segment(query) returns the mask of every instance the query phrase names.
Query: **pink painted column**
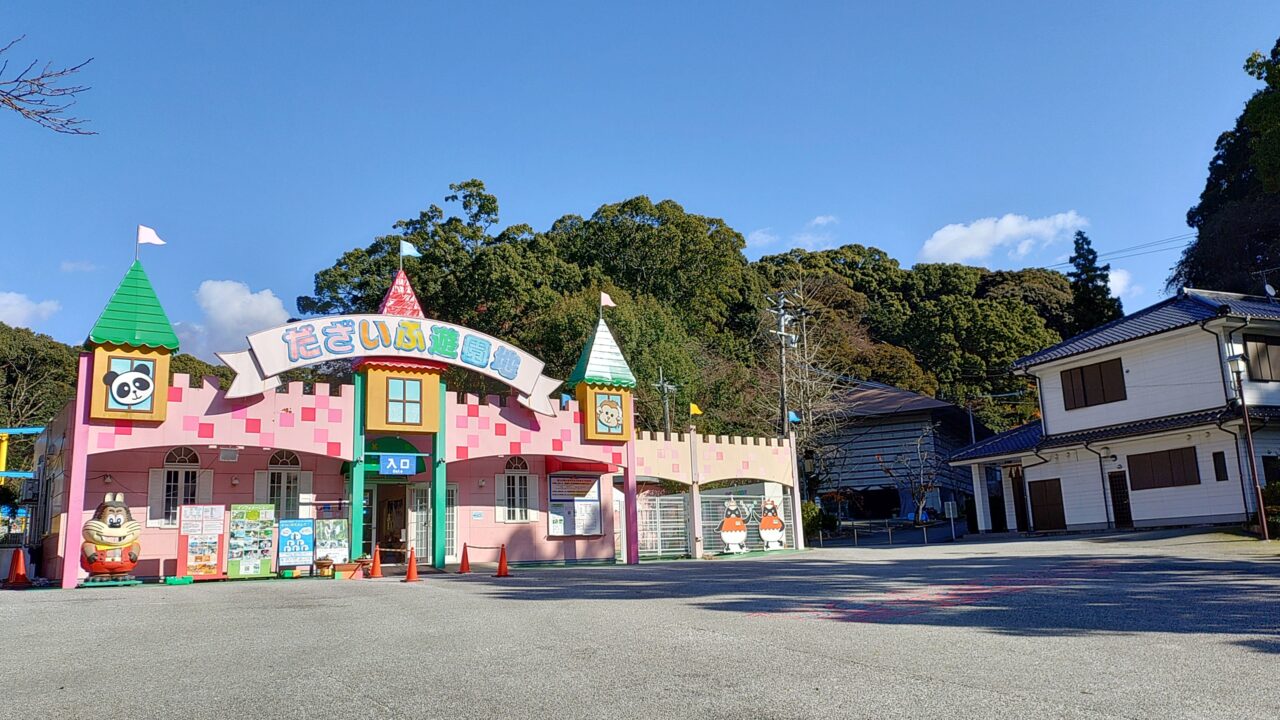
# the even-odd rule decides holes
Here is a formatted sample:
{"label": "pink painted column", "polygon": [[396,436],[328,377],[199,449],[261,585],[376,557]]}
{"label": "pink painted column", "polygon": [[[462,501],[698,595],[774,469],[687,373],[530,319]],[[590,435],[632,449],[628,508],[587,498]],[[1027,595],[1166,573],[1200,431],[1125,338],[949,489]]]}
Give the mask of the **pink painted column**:
{"label": "pink painted column", "polygon": [[803,521],[801,494],[799,486],[801,479],[795,432],[793,430],[789,435],[790,469],[792,477],[792,519],[796,549],[805,549],[805,544]]}
{"label": "pink painted column", "polygon": [[65,495],[65,520],[62,525],[64,555],[61,582],[61,587],[65,589],[75,588],[79,580],[79,564],[81,541],[81,524],[83,515],[87,472],[87,452],[89,423],[88,408],[91,392],[91,354],[83,353],[79,356],[77,391],[74,401],[73,426],[73,441],[67,487]]}
{"label": "pink painted column", "polygon": [[[626,445],[626,465],[624,469],[624,504],[626,531],[626,564],[639,564],[638,531],[638,517],[636,463],[636,437],[634,429]],[[634,428],[634,412],[632,428]]]}

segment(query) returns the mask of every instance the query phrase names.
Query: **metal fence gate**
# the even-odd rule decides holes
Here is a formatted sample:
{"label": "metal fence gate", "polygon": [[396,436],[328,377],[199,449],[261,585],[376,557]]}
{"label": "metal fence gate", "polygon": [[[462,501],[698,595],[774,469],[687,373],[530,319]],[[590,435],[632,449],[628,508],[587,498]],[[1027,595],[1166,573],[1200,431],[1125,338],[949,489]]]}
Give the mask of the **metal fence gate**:
{"label": "metal fence gate", "polygon": [[639,557],[643,559],[686,557],[690,555],[690,544],[688,536],[688,494],[659,496],[638,496],[637,503]]}
{"label": "metal fence gate", "polygon": [[762,496],[758,495],[744,496],[735,495],[730,497],[704,494],[701,499],[703,541],[705,553],[711,555],[726,553],[726,547],[721,537],[720,524],[725,515],[727,501],[732,500],[739,509],[747,528],[745,547],[746,551],[761,551],[765,549],[759,530],[763,504],[767,499],[776,503],[779,517],[784,522],[784,548],[795,549],[791,496]]}

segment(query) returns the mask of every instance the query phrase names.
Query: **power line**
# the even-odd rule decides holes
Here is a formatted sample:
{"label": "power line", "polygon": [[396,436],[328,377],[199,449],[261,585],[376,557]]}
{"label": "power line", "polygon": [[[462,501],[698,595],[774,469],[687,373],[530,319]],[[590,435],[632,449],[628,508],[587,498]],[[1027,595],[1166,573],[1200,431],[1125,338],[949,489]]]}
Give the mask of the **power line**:
{"label": "power line", "polygon": [[[1154,253],[1180,249],[1186,245],[1187,241],[1193,238],[1197,235],[1194,232],[1112,250],[1098,254],[1097,260],[1114,260]],[[1046,270],[1071,265],[1070,260],[1045,266]]]}

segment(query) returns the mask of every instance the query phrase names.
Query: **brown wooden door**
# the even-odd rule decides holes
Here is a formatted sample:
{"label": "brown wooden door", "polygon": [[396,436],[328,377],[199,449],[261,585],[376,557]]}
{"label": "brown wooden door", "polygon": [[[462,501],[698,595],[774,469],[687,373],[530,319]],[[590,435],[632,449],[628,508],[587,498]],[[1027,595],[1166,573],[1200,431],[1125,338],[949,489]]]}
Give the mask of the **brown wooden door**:
{"label": "brown wooden door", "polygon": [[1133,521],[1126,473],[1122,471],[1108,473],[1108,481],[1110,490],[1114,522],[1117,528],[1133,528]]}
{"label": "brown wooden door", "polygon": [[1032,481],[1027,483],[1032,509],[1032,521],[1035,531],[1065,530],[1066,526],[1060,479],[1051,479],[1050,480]]}

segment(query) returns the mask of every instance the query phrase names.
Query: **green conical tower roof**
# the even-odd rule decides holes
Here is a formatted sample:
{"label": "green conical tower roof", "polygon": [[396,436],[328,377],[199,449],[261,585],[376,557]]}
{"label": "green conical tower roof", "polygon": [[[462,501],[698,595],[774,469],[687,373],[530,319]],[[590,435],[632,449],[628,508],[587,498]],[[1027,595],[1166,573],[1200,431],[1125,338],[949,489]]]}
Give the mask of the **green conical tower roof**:
{"label": "green conical tower roof", "polygon": [[89,334],[88,343],[95,345],[108,344],[138,348],[164,348],[177,353],[179,346],[178,339],[140,262],[135,260],[114,293]]}
{"label": "green conical tower roof", "polygon": [[566,382],[566,386],[571,389],[582,382],[592,385],[632,388],[636,387],[636,380],[622,353],[603,318],[598,321],[594,336],[584,348],[576,366]]}

